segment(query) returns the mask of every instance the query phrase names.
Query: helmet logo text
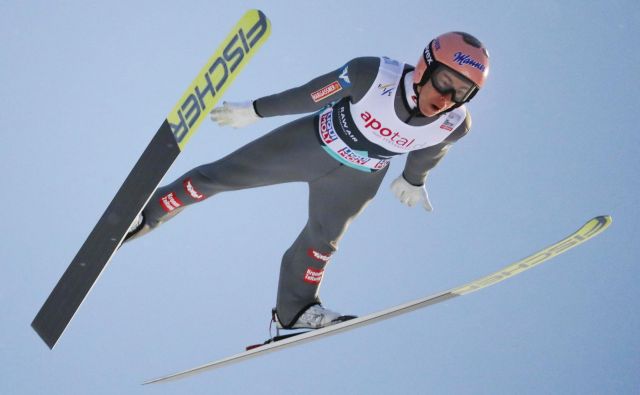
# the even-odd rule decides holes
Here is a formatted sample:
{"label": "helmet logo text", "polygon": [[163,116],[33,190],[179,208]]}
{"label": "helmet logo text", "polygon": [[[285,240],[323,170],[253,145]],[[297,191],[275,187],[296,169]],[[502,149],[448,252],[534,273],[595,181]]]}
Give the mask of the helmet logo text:
{"label": "helmet logo text", "polygon": [[465,54],[461,52],[456,52],[454,55],[454,62],[455,62],[462,66],[463,65],[468,65],[477,69],[481,71],[485,71],[485,65],[484,65],[471,57],[470,55]]}
{"label": "helmet logo text", "polygon": [[431,52],[428,47],[425,47],[424,52],[424,57],[428,64],[429,66],[432,62],[433,64],[433,59],[431,53]]}

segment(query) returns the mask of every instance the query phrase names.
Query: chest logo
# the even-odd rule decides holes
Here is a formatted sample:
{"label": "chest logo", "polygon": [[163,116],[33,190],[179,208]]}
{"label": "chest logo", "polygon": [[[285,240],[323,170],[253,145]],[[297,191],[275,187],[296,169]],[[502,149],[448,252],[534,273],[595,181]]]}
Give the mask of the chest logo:
{"label": "chest logo", "polygon": [[364,125],[365,129],[370,129],[374,132],[374,136],[394,145],[395,146],[401,148],[409,148],[415,141],[415,139],[410,139],[402,136],[397,132],[383,126],[382,123],[369,113],[366,111],[360,114],[361,118],[365,121]]}

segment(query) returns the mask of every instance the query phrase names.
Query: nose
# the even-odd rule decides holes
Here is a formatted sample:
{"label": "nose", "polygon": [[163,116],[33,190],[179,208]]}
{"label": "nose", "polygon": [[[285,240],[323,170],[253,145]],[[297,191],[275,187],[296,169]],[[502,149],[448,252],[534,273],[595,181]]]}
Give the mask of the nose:
{"label": "nose", "polygon": [[453,92],[449,92],[445,93],[440,93],[439,96],[439,102],[445,105],[449,104],[453,102]]}

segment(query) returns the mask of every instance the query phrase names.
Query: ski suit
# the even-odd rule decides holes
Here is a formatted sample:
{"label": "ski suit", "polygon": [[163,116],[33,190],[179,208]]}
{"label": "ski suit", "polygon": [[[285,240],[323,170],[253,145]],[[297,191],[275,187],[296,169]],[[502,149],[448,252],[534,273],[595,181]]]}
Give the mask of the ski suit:
{"label": "ski suit", "polygon": [[143,211],[146,227],[152,229],[174,216],[187,206],[223,192],[289,182],[306,182],[309,187],[308,221],[297,238],[283,256],[281,264],[276,307],[279,320],[284,327],[292,326],[303,311],[320,301],[318,293],[325,269],[342,236],[351,222],[375,195],[386,173],[391,156],[408,153],[403,175],[408,182],[417,186],[423,185],[429,171],[442,159],[451,144],[467,134],[471,123],[470,116],[464,106],[432,118],[422,116],[417,109],[411,82],[413,67],[385,57],[360,57],[331,72],[316,78],[301,86],[254,100],[254,109],[260,117],[316,112],[279,127],[221,159],[195,168],[173,182],[157,190]]}

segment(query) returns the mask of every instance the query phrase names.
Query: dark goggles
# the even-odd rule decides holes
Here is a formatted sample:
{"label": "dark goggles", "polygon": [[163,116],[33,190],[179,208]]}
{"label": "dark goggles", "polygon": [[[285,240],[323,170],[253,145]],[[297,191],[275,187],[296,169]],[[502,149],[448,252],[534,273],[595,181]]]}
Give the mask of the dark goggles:
{"label": "dark goggles", "polygon": [[460,104],[467,102],[474,94],[478,89],[477,85],[456,71],[442,64],[438,64],[433,71],[430,78],[433,86],[438,92],[444,95],[447,94],[451,94],[452,99],[455,103]]}

